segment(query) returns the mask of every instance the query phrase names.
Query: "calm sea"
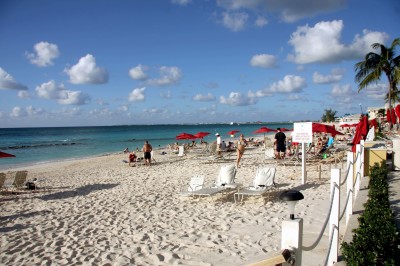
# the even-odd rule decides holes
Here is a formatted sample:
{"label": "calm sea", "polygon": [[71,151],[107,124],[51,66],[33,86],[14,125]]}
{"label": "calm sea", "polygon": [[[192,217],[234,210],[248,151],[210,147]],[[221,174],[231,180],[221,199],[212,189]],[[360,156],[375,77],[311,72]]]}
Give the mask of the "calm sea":
{"label": "calm sea", "polygon": [[[175,136],[184,132],[192,134],[199,132],[208,132],[211,134],[203,139],[209,142],[215,141],[215,133],[220,133],[222,138],[228,140],[232,139],[227,133],[232,130],[238,130],[245,135],[245,138],[257,137],[253,132],[263,126],[269,127],[274,129],[278,127],[293,128],[293,123],[276,123],[272,124],[212,124],[190,125],[142,125],[120,126],[78,127],[34,128],[20,128],[0,129],[0,150],[17,156],[14,158],[0,158],[0,169],[9,169],[14,167],[56,161],[104,155],[123,151],[127,147],[131,150],[142,147],[145,140],[149,141],[153,148],[164,148],[168,144],[176,142]],[[180,143],[187,142],[181,140]]]}

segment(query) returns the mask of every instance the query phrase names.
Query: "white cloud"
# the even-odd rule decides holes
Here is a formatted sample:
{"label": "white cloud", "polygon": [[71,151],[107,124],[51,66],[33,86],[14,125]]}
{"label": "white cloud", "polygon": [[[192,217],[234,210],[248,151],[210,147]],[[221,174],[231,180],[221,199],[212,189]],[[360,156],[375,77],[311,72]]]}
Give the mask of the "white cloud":
{"label": "white cloud", "polygon": [[166,91],[168,92],[162,92],[161,91],[160,96],[165,99],[170,99],[172,96],[171,91]]}
{"label": "white cloud", "polygon": [[325,21],[317,23],[314,27],[304,26],[298,27],[296,31],[291,36],[289,43],[294,47],[294,54],[289,54],[288,57],[289,60],[299,64],[304,64],[317,62],[328,63],[332,63],[339,62],[343,60],[353,60],[361,57],[371,50],[370,45],[376,42],[383,43],[388,39],[387,33],[373,32],[364,30],[362,36],[358,35],[357,34],[352,44],[348,45],[341,43],[341,34],[344,27],[342,20],[336,20],[332,21]]}
{"label": "white cloud", "polygon": [[175,4],[184,6],[190,3],[191,3],[192,0],[171,0],[172,3]]}
{"label": "white cloud", "polygon": [[10,114],[11,117],[15,117],[16,118],[21,117],[25,117],[27,116],[27,112],[22,108],[18,106],[17,106],[13,108]]}
{"label": "white cloud", "polygon": [[266,54],[257,54],[252,57],[250,61],[250,65],[254,67],[269,68],[275,67],[276,65],[276,57],[272,55]]}
{"label": "white cloud", "polygon": [[248,19],[248,14],[247,14],[243,12],[237,12],[233,13],[223,12],[222,15],[222,24],[227,28],[233,31],[239,31],[244,29],[247,21]]}
{"label": "white cloud", "polygon": [[272,84],[268,89],[269,92],[282,93],[295,93],[302,92],[303,88],[307,86],[305,79],[299,76],[287,75],[282,80]]}
{"label": "white cloud", "polygon": [[90,97],[86,94],[80,91],[62,90],[64,91],[60,91],[60,96],[58,100],[57,99],[58,103],[65,105],[82,105],[87,103],[90,99]]}
{"label": "white cloud", "polygon": [[261,90],[255,91],[257,92],[252,92],[250,91],[248,95],[252,97],[262,98],[263,97],[267,97],[272,95],[275,93],[284,93],[282,94],[291,93],[298,93],[302,92],[305,87],[307,87],[307,85],[305,79],[299,76],[287,75],[283,78],[284,79],[274,83],[268,87]]}
{"label": "white cloud", "polygon": [[256,104],[257,101],[255,97],[250,97],[239,92],[231,92],[228,97],[220,96],[220,103],[222,104],[226,104],[234,106],[244,106]]}
{"label": "white cloud", "polygon": [[55,100],[59,103],[65,105],[82,105],[88,103],[90,100],[90,96],[80,91],[76,91],[66,90],[63,84],[57,86],[54,80],[42,84],[36,87],[35,90],[38,97],[44,99]]}
{"label": "white cloud", "polygon": [[210,93],[209,93],[205,95],[201,94],[197,94],[191,98],[195,101],[200,101],[204,102],[213,101],[217,98],[216,97]]}
{"label": "white cloud", "polygon": [[383,100],[387,94],[388,92],[388,84],[379,83],[377,84],[372,84],[363,89],[362,91],[366,93],[367,97],[372,99],[379,100]]}
{"label": "white cloud", "polygon": [[59,57],[60,53],[57,45],[46,42],[40,42],[34,45],[34,53],[26,53],[27,58],[29,59],[31,63],[40,67],[44,67],[46,66],[53,65],[53,60]]}
{"label": "white cloud", "polygon": [[181,70],[177,67],[173,67],[162,66],[159,70],[160,74],[160,78],[157,78],[148,80],[148,84],[150,85],[157,86],[165,86],[174,84],[180,81],[180,80],[182,76]]}
{"label": "white cloud", "polygon": [[29,116],[40,115],[46,112],[41,108],[36,108],[32,106],[27,106],[25,110],[26,110],[26,112]]}
{"label": "white cloud", "polygon": [[340,104],[348,104],[352,103],[357,96],[357,93],[353,90],[352,89],[350,84],[345,84],[347,85],[334,85],[331,91],[331,97]]}
{"label": "white cloud", "polygon": [[149,109],[144,109],[142,112],[145,114],[164,114],[168,113],[168,110],[166,109],[151,108]]}
{"label": "white cloud", "polygon": [[29,92],[25,90],[21,90],[20,92],[19,90],[17,96],[22,99],[27,99],[31,98],[31,96]]}
{"label": "white cloud", "polygon": [[96,65],[96,59],[90,54],[88,54],[84,57],[80,58],[78,63],[69,69],[64,70],[69,76],[71,83],[76,84],[102,84],[108,82],[108,73],[105,68],[101,68]]}
{"label": "white cloud", "polygon": [[130,69],[129,72],[130,77],[135,80],[146,80],[148,77],[145,72],[148,69],[140,64],[139,65],[135,67]]}
{"label": "white cloud", "polygon": [[145,100],[145,96],[144,93],[146,89],[147,88],[143,87],[141,88],[137,88],[133,90],[132,91],[129,95],[128,98],[129,101],[134,102],[143,101]]}
{"label": "white cloud", "polygon": [[217,5],[228,10],[238,10],[245,9],[254,11],[256,14],[261,12],[268,13],[275,12],[279,13],[283,21],[288,22],[293,22],[306,17],[310,17],[314,16],[318,14],[334,11],[344,6],[347,3],[343,0],[327,0],[323,1],[317,0],[304,0],[300,2],[296,1],[292,1],[260,0],[217,0]]}
{"label": "white cloud", "polygon": [[255,25],[258,27],[263,27],[268,24],[268,20],[264,17],[260,16],[258,16],[255,22]]}
{"label": "white cloud", "polygon": [[15,81],[13,77],[0,67],[0,89],[6,89],[23,90],[27,90],[29,89],[25,86]]}
{"label": "white cloud", "polygon": [[335,83],[341,80],[342,80],[345,70],[343,69],[333,69],[330,75],[325,75],[325,76],[317,72],[314,72],[313,75],[313,82],[317,84],[326,84]]}

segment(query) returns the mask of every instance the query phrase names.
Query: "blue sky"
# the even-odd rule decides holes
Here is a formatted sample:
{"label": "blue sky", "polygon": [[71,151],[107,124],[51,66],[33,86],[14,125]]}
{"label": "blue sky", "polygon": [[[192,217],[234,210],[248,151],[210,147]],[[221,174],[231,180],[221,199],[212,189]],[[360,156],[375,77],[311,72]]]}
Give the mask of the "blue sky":
{"label": "blue sky", "polygon": [[389,46],[393,39],[400,37],[400,2],[393,0],[372,1],[320,0],[291,1],[287,0],[146,0],[113,0],[2,0],[0,4],[0,127],[65,126],[87,126],[103,125],[266,121],[319,120],[327,107],[341,114],[360,112],[360,103],[362,108],[383,106],[388,84],[386,78],[359,93],[354,78],[354,64],[362,60],[372,44],[378,42]]}

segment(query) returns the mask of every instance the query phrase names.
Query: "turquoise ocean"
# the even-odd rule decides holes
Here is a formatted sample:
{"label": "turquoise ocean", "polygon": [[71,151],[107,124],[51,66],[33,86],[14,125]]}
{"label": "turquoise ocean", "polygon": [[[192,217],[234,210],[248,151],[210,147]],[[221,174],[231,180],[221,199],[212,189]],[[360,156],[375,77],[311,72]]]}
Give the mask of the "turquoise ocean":
{"label": "turquoise ocean", "polygon": [[[227,141],[232,140],[228,132],[232,130],[238,130],[245,135],[245,139],[252,138],[259,136],[253,132],[264,126],[275,129],[278,127],[293,128],[293,123],[253,124],[235,124],[207,124],[185,125],[140,125],[118,126],[74,127],[51,127],[29,128],[0,128],[0,151],[11,153],[17,157],[11,158],[0,158],[0,169],[11,169],[14,167],[18,167],[49,162],[105,155],[122,152],[126,147],[130,150],[141,149],[145,140],[148,140],[151,145],[156,149],[164,148],[169,144],[177,142],[174,137],[183,132],[193,134],[200,132],[210,132],[203,140],[209,142],[215,141],[215,134],[219,133],[223,139]],[[184,143],[189,141],[181,140],[178,143]]]}

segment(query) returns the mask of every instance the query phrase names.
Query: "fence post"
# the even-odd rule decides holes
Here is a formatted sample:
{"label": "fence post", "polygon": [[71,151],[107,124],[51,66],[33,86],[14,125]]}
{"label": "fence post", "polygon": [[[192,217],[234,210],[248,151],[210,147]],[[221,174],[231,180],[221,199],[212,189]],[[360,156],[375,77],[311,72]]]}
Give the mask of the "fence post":
{"label": "fence post", "polygon": [[329,238],[329,243],[331,243],[328,258],[327,265],[334,265],[338,261],[339,239],[339,227],[340,205],[340,169],[336,168],[331,170],[331,195],[334,194],[333,197],[332,210],[330,215]]}
{"label": "fence post", "polygon": [[346,208],[346,226],[348,223],[350,218],[353,213],[353,198],[354,172],[354,168],[353,163],[354,165],[354,160],[353,153],[348,151],[347,156],[347,167],[348,171],[347,176],[347,191],[346,196],[347,194],[348,202]]}
{"label": "fence post", "polygon": [[361,146],[362,145],[358,144],[356,146],[356,165],[355,170],[356,168],[355,185],[355,192],[354,190],[355,198],[356,198],[359,191],[360,190],[361,174],[360,169],[361,171]]}
{"label": "fence post", "polygon": [[[282,222],[282,233],[281,248],[284,249],[290,249],[288,250],[295,249],[295,266],[302,266],[302,253],[303,231],[303,219],[297,218],[293,220],[286,220]],[[286,266],[291,265],[288,263],[284,263],[281,265]]]}
{"label": "fence post", "polygon": [[364,177],[364,172],[365,160],[364,162],[365,157],[365,153],[364,142],[365,142],[364,140],[360,140],[360,144],[361,148],[360,150],[361,154],[360,173],[360,182],[362,177],[363,179]]}

